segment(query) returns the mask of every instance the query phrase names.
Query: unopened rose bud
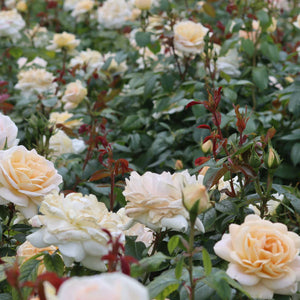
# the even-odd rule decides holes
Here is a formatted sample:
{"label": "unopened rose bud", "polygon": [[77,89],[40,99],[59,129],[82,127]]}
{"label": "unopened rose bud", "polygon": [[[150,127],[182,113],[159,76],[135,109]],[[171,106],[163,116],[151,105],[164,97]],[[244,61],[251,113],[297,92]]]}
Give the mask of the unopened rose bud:
{"label": "unopened rose bud", "polygon": [[278,154],[273,147],[269,147],[269,151],[266,155],[265,157],[265,161],[266,167],[270,169],[274,169],[278,167],[279,166],[281,162],[280,158]]}
{"label": "unopened rose bud", "polygon": [[206,141],[206,142],[202,144],[201,148],[204,154],[210,153],[211,152],[213,148],[213,144],[211,140],[210,140]]}
{"label": "unopened rose bud", "polygon": [[294,81],[294,79],[290,76],[286,76],[285,78],[286,82],[291,83],[295,82]]}
{"label": "unopened rose bud", "polygon": [[258,154],[253,147],[250,157],[249,162],[250,166],[254,168],[258,168],[262,163],[261,157]]}
{"label": "unopened rose bud", "polygon": [[175,164],[175,168],[176,170],[180,170],[183,169],[183,164],[181,160],[176,160]]}
{"label": "unopened rose bud", "polygon": [[208,193],[205,186],[201,184],[193,184],[187,186],[183,188],[183,203],[187,210],[191,211],[196,202],[199,201],[198,203],[197,214],[199,214],[207,210],[211,205]]}
{"label": "unopened rose bud", "polygon": [[135,6],[139,9],[144,10],[148,10],[150,9],[152,4],[152,0],[135,0]]}

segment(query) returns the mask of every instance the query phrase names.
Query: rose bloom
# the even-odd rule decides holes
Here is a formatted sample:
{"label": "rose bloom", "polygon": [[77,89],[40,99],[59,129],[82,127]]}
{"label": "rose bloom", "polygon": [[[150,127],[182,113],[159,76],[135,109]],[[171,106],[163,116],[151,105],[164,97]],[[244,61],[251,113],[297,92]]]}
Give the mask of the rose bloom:
{"label": "rose bloom", "polygon": [[21,29],[25,27],[25,22],[20,14],[15,10],[1,10],[0,13],[0,37],[6,37],[10,38],[13,42],[16,42],[21,36],[19,32]]}
{"label": "rose bloom", "polygon": [[299,16],[298,14],[297,19],[294,23],[293,21],[293,25],[297,28],[300,29],[300,15]]}
{"label": "rose bloom", "polygon": [[[21,257],[23,260],[22,264],[23,263],[35,255],[45,251],[49,253],[50,255],[54,253],[57,249],[56,247],[52,246],[51,246],[44,248],[37,248],[32,245],[29,241],[26,241],[18,247],[17,252],[17,256]],[[40,264],[39,268],[38,269],[38,276],[46,271],[44,264]],[[36,258],[40,260],[43,258],[41,257]]]}
{"label": "rose bloom", "polygon": [[[129,179],[126,179],[126,185],[123,194],[127,202],[125,209],[126,209],[126,214],[131,218],[145,225],[155,231],[161,228],[168,228],[180,231],[186,231],[188,227],[188,219],[189,215],[182,202],[182,192],[183,186],[196,183],[202,183],[203,177],[200,175],[197,180],[196,176],[190,176],[186,170],[172,175],[168,172],[163,172],[162,174],[158,174],[147,172],[141,176],[136,172],[131,172]],[[204,231],[203,225],[197,217],[196,228],[201,231]]]}
{"label": "rose bloom", "polygon": [[76,5],[83,0],[64,0],[64,5],[63,7],[65,11],[66,9],[66,11],[75,9]]}
{"label": "rose bloom", "polygon": [[62,33],[54,34],[53,39],[51,42],[51,45],[46,48],[49,50],[53,50],[57,52],[59,52],[63,49],[65,49],[69,54],[73,53],[75,48],[79,45],[80,41],[81,40],[77,40],[74,34],[73,34],[65,32]]}
{"label": "rose bloom", "polygon": [[47,46],[49,41],[48,35],[48,31],[46,27],[42,27],[38,24],[37,24],[31,29],[29,29],[25,30],[25,34],[32,42],[35,48],[43,48]]}
{"label": "rose bloom", "polygon": [[0,150],[3,150],[6,146],[6,148],[10,148],[17,145],[19,141],[17,138],[18,130],[17,126],[15,124],[11,119],[9,116],[6,116],[1,113],[0,114]]}
{"label": "rose bloom", "polygon": [[62,183],[62,177],[59,175],[54,167],[53,163],[38,154],[35,149],[29,151],[23,146],[15,146],[7,150],[0,151],[0,201],[4,204],[10,202],[14,203],[23,215],[27,218],[29,218],[37,214],[37,207],[42,201],[44,196],[54,190],[58,190],[59,183]]}
{"label": "rose bloom", "polygon": [[73,114],[68,112],[52,112],[49,117],[49,123],[57,124],[61,124],[72,129],[78,128],[81,124],[82,125],[81,119],[74,119],[70,120],[73,116]]}
{"label": "rose bloom", "polygon": [[111,58],[112,56],[112,58],[111,62],[106,71],[113,75],[113,74],[120,73],[124,73],[128,68],[126,62],[127,61],[124,61],[120,63],[117,62],[114,57],[115,57],[115,54],[111,53],[107,53],[105,56],[105,60],[107,60]]}
{"label": "rose bloom", "polygon": [[57,83],[53,83],[53,82],[55,78],[52,73],[48,72],[44,69],[41,69],[31,68],[28,70],[23,70],[19,72],[18,77],[18,82],[15,86],[15,88],[21,90],[22,93],[26,96],[32,95],[32,94],[36,93],[40,94],[46,92],[54,92]]}
{"label": "rose bloom", "polygon": [[35,65],[36,67],[40,67],[45,68],[47,65],[47,61],[37,56],[30,62],[28,62],[28,58],[24,57],[20,57],[17,62],[19,68],[27,67],[31,67]]}
{"label": "rose bloom", "polygon": [[65,103],[64,108],[67,110],[76,108],[80,103],[86,96],[87,94],[87,90],[82,84],[80,80],[76,80],[75,82],[69,83],[66,87],[66,89],[62,98],[62,102]]}
{"label": "rose bloom", "polygon": [[103,27],[113,29],[118,29],[122,27],[126,21],[130,18],[132,13],[130,4],[128,3],[124,0],[106,0],[103,4],[103,6],[99,7],[97,12],[98,16],[98,21]]}
{"label": "rose bloom", "polygon": [[150,9],[152,4],[152,0],[135,0],[135,6],[139,9],[144,10],[148,10]]}
{"label": "rose bloom", "polygon": [[26,2],[27,1],[19,1],[16,6],[16,9],[21,12],[27,12],[28,8]]}
{"label": "rose bloom", "polygon": [[49,149],[51,149],[52,150],[51,155],[52,155],[54,160],[63,154],[68,153],[75,153],[77,154],[81,152],[86,148],[85,144],[83,140],[76,139],[72,139],[62,130],[58,130],[55,134],[50,137],[49,144]]}
{"label": "rose bloom", "polygon": [[269,221],[260,219],[258,215],[248,215],[245,219],[244,223],[240,225],[232,224],[229,227],[229,233],[223,235],[222,240],[216,243],[214,250],[217,255],[229,262],[227,273],[230,277],[238,281],[243,287],[253,298],[264,299],[273,299],[273,294],[293,295],[297,292],[298,281],[300,281],[300,259],[299,255],[300,245],[300,237],[295,233],[287,230],[286,225],[279,223],[273,223]]}
{"label": "rose bloom", "polygon": [[110,245],[107,244],[109,239],[108,235],[101,228],[109,230],[113,237],[121,235],[121,242],[124,238],[121,229],[119,228],[120,218],[116,213],[112,213],[108,211],[104,203],[98,202],[97,198],[93,195],[83,195],[79,193],[71,193],[66,196],[56,193],[46,195],[40,207],[40,212],[44,215],[37,215],[30,220],[33,227],[37,227],[42,226],[41,229],[28,236],[27,239],[36,247],[46,247],[50,245],[54,245],[58,247],[66,266],[71,266],[74,261],[79,262],[84,266],[93,270],[104,271],[106,268],[105,264],[100,258],[108,253]]}
{"label": "rose bloom", "polygon": [[184,53],[191,54],[189,53],[195,54],[201,52],[204,46],[204,38],[209,31],[210,30],[202,25],[202,24],[191,21],[184,21],[177,23],[174,27],[174,43],[175,49]]}
{"label": "rose bloom", "polygon": [[79,2],[78,2],[75,7],[71,14],[71,16],[76,17],[82,16],[84,14],[89,12],[93,9],[94,5],[94,1],[92,0],[83,0]]}
{"label": "rose bloom", "polygon": [[69,67],[70,66],[71,68],[75,67],[79,67],[83,69],[84,69],[87,74],[88,77],[91,76],[94,71],[98,71],[102,67],[104,63],[104,59],[101,53],[97,51],[89,49],[85,50],[87,51],[81,51],[78,56],[75,57],[71,59]]}
{"label": "rose bloom", "polygon": [[58,300],[72,299],[83,300],[93,300],[91,299],[103,300],[150,300],[147,288],[135,279],[121,273],[102,273],[104,274],[89,276],[77,277],[73,277],[65,281],[60,287],[58,293]]}

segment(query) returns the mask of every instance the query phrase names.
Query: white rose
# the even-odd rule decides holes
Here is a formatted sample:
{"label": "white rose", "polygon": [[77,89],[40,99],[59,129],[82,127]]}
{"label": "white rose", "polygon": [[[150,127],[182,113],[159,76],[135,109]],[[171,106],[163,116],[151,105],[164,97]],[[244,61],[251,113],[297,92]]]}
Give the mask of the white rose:
{"label": "white rose", "polygon": [[37,24],[31,29],[27,29],[25,32],[26,36],[31,40],[34,46],[35,47],[39,48],[43,48],[47,46],[49,42],[48,33],[48,31],[46,27],[42,27],[38,24]]}
{"label": "white rose", "polygon": [[76,67],[84,68],[86,71],[88,77],[92,75],[92,74],[95,70],[98,71],[102,67],[104,63],[104,59],[100,52],[94,50],[88,49],[85,51],[81,51],[77,57],[72,58],[70,62],[70,66],[71,68]]}
{"label": "white rose", "polygon": [[184,53],[192,53],[194,54],[199,53],[203,50],[204,44],[204,38],[209,31],[209,29],[205,27],[200,23],[196,23],[192,21],[181,21],[174,26],[174,43],[175,49]]}
{"label": "white rose", "polygon": [[264,299],[273,299],[273,293],[278,294],[291,295],[297,293],[298,282],[300,279],[300,259],[299,255],[300,245],[300,237],[295,233],[288,230],[285,224],[277,223],[272,223],[269,221],[260,219],[258,215],[248,215],[242,225],[232,224],[229,227],[229,234],[224,234],[221,241],[217,242],[214,248],[215,253],[222,258],[229,262],[227,273],[231,278],[236,279],[253,298]]}
{"label": "white rose", "polygon": [[16,42],[21,36],[19,32],[21,29],[25,27],[25,22],[20,14],[15,10],[10,10],[4,11],[6,10],[1,10],[0,13],[0,36],[4,37],[8,37],[14,42]]}
{"label": "white rose", "polygon": [[28,60],[28,58],[24,57],[20,57],[17,62],[19,68],[23,68],[24,66],[26,67],[30,67],[34,65],[37,67],[40,67],[45,68],[47,65],[47,61],[39,57],[35,57],[31,62],[27,62]]}
{"label": "white rose", "polygon": [[97,198],[93,195],[83,195],[79,193],[71,193],[66,196],[56,193],[46,195],[41,205],[40,212],[44,215],[37,215],[31,219],[32,225],[36,227],[41,226],[43,227],[26,238],[36,247],[45,247],[49,245],[54,245],[58,247],[66,265],[71,266],[74,261],[79,262],[84,266],[93,270],[104,271],[106,268],[104,263],[100,258],[108,253],[110,245],[107,244],[109,237],[102,229],[105,228],[115,237],[121,235],[121,241],[125,240],[119,227],[120,217],[115,213],[108,212],[104,203],[98,202]]}
{"label": "white rose", "polygon": [[19,72],[18,77],[18,82],[15,86],[15,88],[21,90],[22,93],[26,96],[30,95],[35,93],[35,92],[40,94],[46,92],[50,93],[55,91],[56,83],[53,82],[55,78],[52,73],[48,72],[44,69],[40,69],[32,68],[28,70],[23,70]]}
{"label": "white rose", "polygon": [[241,73],[239,70],[239,60],[238,53],[237,49],[233,48],[235,49],[231,49],[225,54],[227,55],[218,57],[216,62],[217,70],[225,73],[232,77],[238,77],[242,74]]}
{"label": "white rose", "polygon": [[104,274],[89,276],[77,277],[73,277],[64,282],[59,289],[58,296],[58,300],[72,299],[83,299],[90,300],[94,299],[101,300],[149,300],[148,289],[136,280],[128,276],[121,273],[102,273]]}
{"label": "white rose", "polygon": [[104,6],[99,7],[97,12],[98,14],[98,20],[99,24],[100,24],[106,28],[114,29],[118,29],[122,27],[127,20],[131,17],[131,8],[129,4],[124,0],[106,0],[103,5]]}
{"label": "white rose", "polygon": [[76,82],[69,83],[66,87],[66,89],[62,98],[62,102],[65,103],[64,108],[67,110],[75,108],[79,105],[82,100],[86,97],[87,93],[87,89],[83,86],[81,81],[79,80],[74,81]]}
{"label": "white rose", "polygon": [[27,219],[33,216],[37,213],[37,208],[43,199],[44,196],[54,190],[58,191],[59,184],[62,183],[62,177],[59,175],[54,167],[53,163],[41,156],[34,150],[29,151],[23,146],[15,146],[7,150],[0,151],[0,199],[3,205],[9,202],[14,203]]}
{"label": "white rose", "polygon": [[68,137],[63,130],[58,130],[55,134],[50,137],[49,144],[49,149],[51,149],[52,150],[51,155],[53,155],[53,157],[57,157],[65,153],[71,153],[75,152],[73,150],[72,140]]}
{"label": "white rose", "polygon": [[128,67],[127,66],[126,61],[120,62],[122,63],[117,63],[117,62],[114,57],[116,55],[112,53],[108,53],[105,55],[105,59],[106,61],[111,58],[112,58],[110,64],[107,69],[107,70],[110,74],[123,73],[127,70]]}
{"label": "white rose", "polygon": [[6,116],[1,113],[0,114],[0,150],[3,150],[6,145],[6,148],[10,148],[17,145],[19,141],[17,138],[18,130],[17,126],[15,124],[11,119],[9,116]]}
{"label": "white rose", "polygon": [[297,28],[300,29],[300,15],[299,16],[298,14],[297,19],[294,23],[293,21],[293,25]]}
{"label": "white rose", "polygon": [[71,14],[71,16],[76,17],[78,17],[89,12],[93,9],[94,5],[94,1],[92,0],[83,0],[79,2],[78,2],[75,7]]}
{"label": "white rose", "polygon": [[76,5],[83,0],[64,0],[64,5],[63,7],[65,11],[66,9],[66,11],[75,9]]}
{"label": "white rose", "polygon": [[64,49],[70,54],[74,53],[74,49],[80,44],[80,40],[77,40],[74,34],[63,32],[64,33],[60,33],[54,34],[53,38],[51,41],[51,46],[50,44],[47,48],[48,50],[52,50],[58,52],[59,52],[63,49]]}
{"label": "white rose", "polygon": [[[197,180],[195,176],[190,176],[186,170],[172,175],[166,171],[161,174],[158,174],[147,172],[141,176],[136,172],[131,172],[129,179],[126,179],[126,185],[123,194],[127,200],[127,204],[125,208],[128,216],[152,229],[156,231],[161,228],[169,228],[181,231],[186,231],[188,227],[188,213],[182,203],[182,190],[185,185],[196,183],[202,183],[203,176],[199,176]],[[204,231],[202,223],[197,218],[197,228],[202,231]]]}

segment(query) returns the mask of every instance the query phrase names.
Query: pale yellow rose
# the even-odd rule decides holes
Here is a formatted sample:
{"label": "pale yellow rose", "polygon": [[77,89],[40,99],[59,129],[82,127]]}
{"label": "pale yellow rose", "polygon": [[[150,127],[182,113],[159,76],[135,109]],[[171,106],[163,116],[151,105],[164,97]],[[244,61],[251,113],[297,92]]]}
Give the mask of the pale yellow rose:
{"label": "pale yellow rose", "polygon": [[217,242],[214,248],[215,253],[222,258],[230,263],[226,272],[230,277],[238,281],[243,287],[253,298],[264,299],[273,299],[273,294],[293,295],[297,292],[298,283],[300,280],[300,259],[299,255],[300,245],[300,237],[295,233],[288,230],[286,225],[279,223],[273,223],[266,220],[262,220],[258,215],[248,215],[245,219],[244,223],[240,225],[232,224],[229,227],[229,234],[224,234],[221,241]]}
{"label": "pale yellow rose", "polygon": [[21,90],[22,93],[27,96],[36,93],[40,94],[46,92],[50,93],[55,91],[56,83],[53,82],[55,78],[53,74],[49,72],[48,72],[44,69],[40,69],[32,68],[28,70],[23,70],[19,72],[18,77],[18,82],[15,86],[15,88]]}
{"label": "pale yellow rose", "polygon": [[81,40],[77,40],[74,34],[73,34],[65,32],[62,33],[54,34],[53,40],[51,41],[51,45],[46,48],[49,50],[60,51],[63,49],[64,49],[69,53],[73,53],[75,48],[79,45],[80,41]]}
{"label": "pale yellow rose", "polygon": [[26,237],[35,247],[46,247],[50,245],[54,245],[58,247],[64,261],[67,266],[72,266],[74,261],[79,262],[84,266],[93,270],[104,271],[106,268],[105,264],[101,259],[102,256],[108,254],[111,246],[108,242],[110,237],[102,230],[104,228],[110,231],[113,237],[121,236],[120,242],[124,242],[124,236],[119,224],[122,223],[119,216],[115,213],[109,212],[104,203],[98,201],[95,195],[83,195],[79,193],[71,193],[66,196],[56,193],[46,195],[44,200],[41,204],[40,209],[41,215],[34,216],[30,221],[33,227],[38,227],[42,226],[41,229]]}
{"label": "pale yellow rose", "polygon": [[0,37],[8,37],[14,42],[16,42],[21,36],[19,32],[21,29],[25,27],[25,22],[20,14],[15,10],[1,10],[0,13]]}
{"label": "pale yellow rose", "polygon": [[21,212],[27,219],[37,214],[37,209],[44,197],[46,195],[52,191],[57,190],[60,183],[62,183],[62,177],[59,175],[54,167],[53,163],[38,154],[34,149],[29,151],[23,146],[15,146],[7,150],[0,151],[0,200],[1,204],[6,204],[10,202],[14,203]]}
{"label": "pale yellow rose", "polygon": [[152,0],[135,0],[135,6],[139,9],[144,10],[148,10],[150,9],[152,4]]}
{"label": "pale yellow rose", "polygon": [[87,93],[87,89],[83,86],[81,81],[79,80],[75,80],[77,81],[68,84],[62,98],[62,102],[65,103],[64,108],[67,110],[76,108],[80,103],[86,97]]}
{"label": "pale yellow rose", "polygon": [[16,9],[21,12],[27,12],[28,8],[26,2],[27,1],[19,1],[16,6]]}
{"label": "pale yellow rose", "polygon": [[73,116],[73,114],[68,112],[52,112],[49,117],[49,122],[53,124],[63,124],[63,125],[72,129],[78,128],[81,124],[82,125],[81,119],[76,119],[68,120],[71,119]]}
{"label": "pale yellow rose", "polygon": [[72,153],[74,152],[73,149],[72,141],[65,132],[61,130],[57,130],[57,132],[53,135],[50,137],[49,144],[49,149],[53,150],[52,151],[51,154],[54,158],[60,156],[61,154],[68,153]]}
{"label": "pale yellow rose", "polygon": [[[54,246],[50,246],[45,248],[37,248],[32,245],[29,241],[26,241],[18,247],[17,252],[17,256],[21,257],[23,259],[22,263],[23,263],[35,255],[45,251],[49,253],[50,255],[54,253],[57,249],[58,248]],[[39,265],[38,272],[38,276],[46,271],[46,269],[43,263]],[[41,257],[36,258],[40,260],[43,258]]]}
{"label": "pale yellow rose", "polygon": [[149,300],[148,289],[135,279],[121,273],[102,273],[104,274],[89,276],[77,277],[73,277],[64,282],[60,287],[58,294],[58,300],[75,299],[86,299],[109,300]]}
{"label": "pale yellow rose", "polygon": [[91,11],[93,9],[94,5],[95,4],[93,0],[83,0],[79,2],[78,2],[75,7],[71,14],[71,16],[76,17],[80,16]]}
{"label": "pale yellow rose", "polygon": [[203,50],[204,44],[204,38],[209,31],[209,29],[205,27],[200,23],[196,23],[192,21],[181,21],[174,26],[174,43],[175,49],[184,53],[190,53],[194,54],[199,53]]}

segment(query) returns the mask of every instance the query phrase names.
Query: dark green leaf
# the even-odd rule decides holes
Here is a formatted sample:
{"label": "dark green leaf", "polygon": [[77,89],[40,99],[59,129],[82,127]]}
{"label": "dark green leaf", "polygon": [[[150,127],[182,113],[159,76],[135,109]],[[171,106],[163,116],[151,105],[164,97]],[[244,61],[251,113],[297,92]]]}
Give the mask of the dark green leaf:
{"label": "dark green leaf", "polygon": [[64,273],[64,263],[60,255],[59,255],[55,253],[51,255],[49,254],[45,254],[44,257],[44,264],[48,272],[54,272],[60,277],[62,277]]}
{"label": "dark green leaf", "polygon": [[211,260],[209,254],[205,248],[203,248],[202,251],[203,264],[205,272],[205,275],[208,276],[209,276],[212,270],[212,265]]}
{"label": "dark green leaf", "polygon": [[136,42],[139,47],[145,47],[149,44],[151,43],[151,33],[149,32],[142,32],[138,31],[135,36],[135,38]]}
{"label": "dark green leaf", "polygon": [[265,66],[261,66],[259,67],[254,67],[252,70],[252,77],[253,81],[257,87],[261,90],[263,90],[267,88],[268,86],[268,72],[266,67]]}

